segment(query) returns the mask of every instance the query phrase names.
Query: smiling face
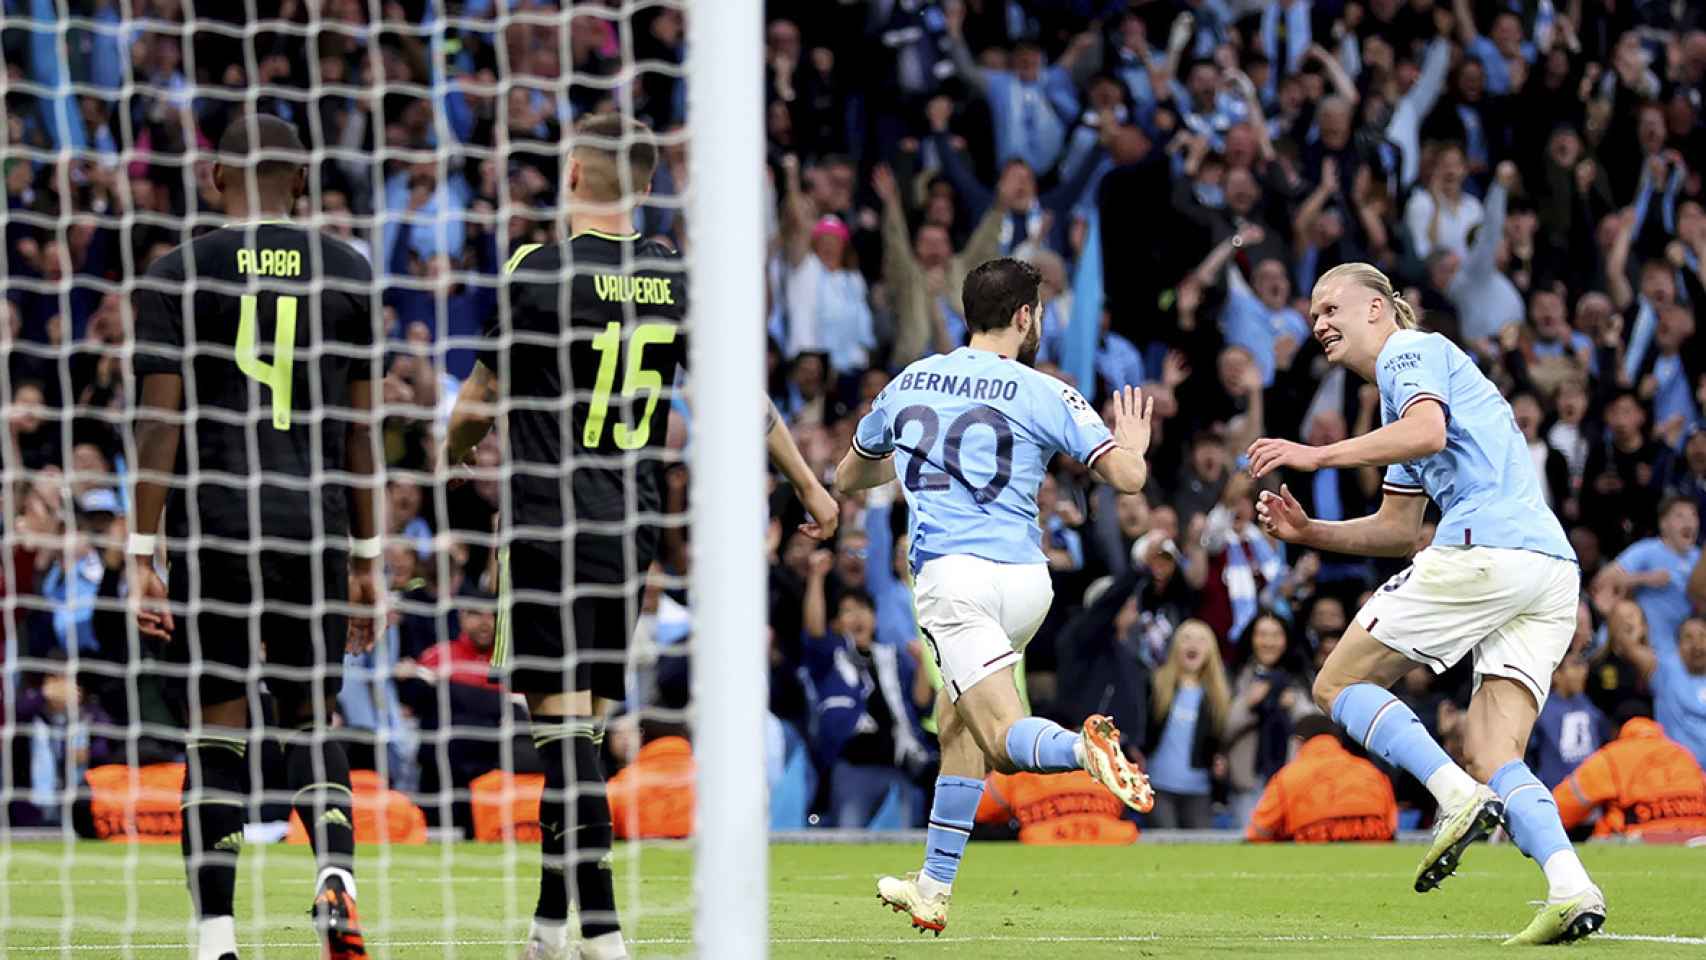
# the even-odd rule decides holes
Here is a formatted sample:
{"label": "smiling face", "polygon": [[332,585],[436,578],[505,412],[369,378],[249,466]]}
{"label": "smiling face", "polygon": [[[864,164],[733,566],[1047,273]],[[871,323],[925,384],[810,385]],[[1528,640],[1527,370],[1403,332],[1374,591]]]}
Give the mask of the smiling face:
{"label": "smiling face", "polygon": [[1317,283],[1310,304],[1312,331],[1329,361],[1363,372],[1371,371],[1380,349],[1394,326],[1383,296],[1363,285],[1347,278],[1330,278]]}
{"label": "smiling face", "polygon": [[1258,663],[1269,668],[1276,666],[1285,654],[1287,642],[1284,628],[1278,620],[1270,616],[1263,616],[1257,620],[1252,635],[1252,651]]}
{"label": "smiling face", "polygon": [[1679,632],[1679,652],[1684,668],[1690,673],[1696,675],[1706,674],[1706,619],[1694,617],[1684,622]]}
{"label": "smiling face", "polygon": [[860,594],[849,594],[842,597],[839,604],[835,625],[837,631],[852,638],[858,648],[862,651],[869,649],[874,638],[875,617],[874,613],[867,600]]}

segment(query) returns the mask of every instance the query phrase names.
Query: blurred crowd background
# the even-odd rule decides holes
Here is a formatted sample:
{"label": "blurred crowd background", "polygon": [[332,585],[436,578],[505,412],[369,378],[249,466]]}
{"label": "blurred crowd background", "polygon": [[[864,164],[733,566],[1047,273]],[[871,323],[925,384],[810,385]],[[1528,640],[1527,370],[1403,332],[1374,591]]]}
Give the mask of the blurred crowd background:
{"label": "blurred crowd background", "polygon": [[[905,363],[966,342],[957,293],[966,270],[999,254],[1030,259],[1044,275],[1044,343],[1038,365],[1101,404],[1111,388],[1137,383],[1158,400],[1149,490],[1120,497],[1073,462],[1056,462],[1039,498],[1056,602],[1021,671],[1030,708],[1067,724],[1110,711],[1169,804],[1148,826],[1245,828],[1267,782],[1295,753],[1312,677],[1367,594],[1405,564],[1291,550],[1259,533],[1241,451],[1259,435],[1326,444],[1379,426],[1375,388],[1327,365],[1309,332],[1307,297],[1316,276],[1342,261],[1373,262],[1504,390],[1583,568],[1579,629],[1533,738],[1536,771],[1552,786],[1640,715],[1706,762],[1706,580],[1698,567],[1706,493],[1706,284],[1706,6],[1648,0],[770,0],[765,31],[766,170],[769,392],[826,482],[868,403]],[[122,614],[128,285],[168,248],[220,222],[211,192],[212,143],[249,109],[285,117],[317,153],[297,215],[347,239],[373,261],[386,337],[384,393],[391,629],[373,654],[349,658],[339,716],[359,758],[437,817],[463,815],[431,800],[506,761],[527,770],[531,745],[502,737],[521,709],[484,679],[494,633],[491,557],[461,533],[490,530],[498,483],[441,489],[426,470],[512,249],[556,237],[562,147],[578,116],[615,108],[647,120],[665,147],[639,226],[692,256],[684,197],[692,189],[687,158],[716,135],[689,125],[682,67],[691,39],[677,8],[543,0],[260,0],[256,23],[236,5],[140,0],[3,0],[4,69],[3,431],[6,779],[10,823],[58,823],[89,766],[173,759],[173,716]],[[823,546],[795,532],[800,507],[782,484],[771,498],[769,777],[777,825],[921,826],[936,763],[928,711],[935,679],[916,635],[905,555],[905,502],[892,487],[846,503],[839,537]],[[680,762],[692,645],[683,579],[694,549],[678,526],[645,592],[632,699],[607,741],[613,764]],[[1399,690],[1435,736],[1455,750],[1472,680],[1467,662],[1439,676],[1419,666]],[[1281,477],[1315,517],[1354,518],[1378,507],[1376,470]],[[1406,826],[1431,817],[1426,790],[1399,779],[1395,798]],[[667,465],[670,511],[687,509],[686,466]],[[670,446],[691,442],[690,419],[678,405]]]}

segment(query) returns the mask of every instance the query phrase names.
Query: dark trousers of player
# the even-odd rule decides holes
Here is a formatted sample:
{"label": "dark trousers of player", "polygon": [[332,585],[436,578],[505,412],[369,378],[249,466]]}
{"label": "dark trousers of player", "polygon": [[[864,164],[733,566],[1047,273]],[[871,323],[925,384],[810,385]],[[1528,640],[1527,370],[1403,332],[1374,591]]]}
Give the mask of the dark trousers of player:
{"label": "dark trousers of player", "polygon": [[602,736],[592,719],[537,715],[532,726],[534,741],[547,775],[540,810],[542,860],[540,894],[535,914],[538,919],[558,924],[565,923],[571,902],[579,905],[582,936],[588,939],[619,930],[610,862],[613,832],[599,750]]}
{"label": "dark trousers of player", "polygon": [[[236,866],[241,844],[250,781],[246,739],[233,730],[220,734],[204,732],[193,736],[187,746],[182,801],[183,820],[181,842],[191,894],[197,917],[233,916]],[[341,742],[324,738],[305,728],[291,735],[284,746],[284,781],[292,796],[292,807],[306,829],[320,872],[333,867],[353,874],[354,842],[349,764]]]}
{"label": "dark trousers of player", "polygon": [[[209,608],[195,609],[188,577],[173,577],[171,601],[192,606],[177,639],[162,651],[163,659],[187,666],[181,705],[191,729],[186,751],[182,844],[193,901],[199,917],[231,916],[236,864],[251,787],[251,765],[258,769],[268,792],[286,788],[316,854],[318,877],[331,868],[352,871],[354,843],[349,765],[343,744],[315,732],[314,718],[328,718],[342,681],[338,673],[347,627],[343,614],[328,611],[309,618],[286,607],[343,599],[347,576],[344,556],[330,552],[314,559],[301,554],[264,552],[258,557],[259,578],[252,573],[254,556],[213,549],[173,557],[172,568],[200,570],[199,599],[216,599],[228,604],[262,604],[258,635],[268,643],[264,670],[269,693],[259,704],[271,739],[256,743],[248,729],[204,726],[195,719],[204,707],[248,700],[251,692],[243,672],[261,656],[251,644],[252,620]],[[250,764],[249,750],[262,750],[262,763]]]}

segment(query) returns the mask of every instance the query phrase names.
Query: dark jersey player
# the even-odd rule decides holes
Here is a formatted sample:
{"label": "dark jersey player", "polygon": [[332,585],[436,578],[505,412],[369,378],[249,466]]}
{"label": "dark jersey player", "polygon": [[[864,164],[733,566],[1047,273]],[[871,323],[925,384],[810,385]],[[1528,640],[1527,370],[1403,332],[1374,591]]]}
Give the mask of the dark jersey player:
{"label": "dark jersey player", "polygon": [[[331,959],[366,956],[355,913],[349,765],[341,743],[324,739],[339,688],[343,652],[372,646],[373,560],[379,553],[373,494],[375,456],[370,429],[374,380],[370,266],[351,246],[284,220],[305,185],[304,150],[292,127],[275,117],[261,115],[234,122],[220,141],[214,177],[229,224],[170,251],[150,268],[134,293],[137,479],[134,530],[127,548],[140,633],[160,643],[170,685],[183,701],[188,726],[182,847],[198,922],[198,960],[235,960],[233,897],[246,798],[251,789],[250,725],[282,728],[287,785],[318,858],[314,914]],[[249,705],[261,703],[250,671],[258,669],[277,715],[255,716]],[[165,582],[155,570],[162,545],[167,559]]]}
{"label": "dark jersey player", "polygon": [[[609,859],[611,824],[598,757],[599,723],[609,703],[624,698],[626,651],[636,618],[639,589],[657,550],[666,428],[677,368],[687,359],[688,278],[676,252],[635,232],[631,208],[648,193],[658,151],[644,125],[606,114],[579,125],[565,174],[572,218],[570,238],[558,244],[522,246],[507,263],[507,307],[488,325],[486,347],[457,399],[443,456],[448,464],[465,463],[492,425],[500,403],[510,483],[500,513],[501,624],[493,664],[529,702],[533,732],[548,778],[541,807],[542,887],[524,957],[528,960],[555,960],[569,954],[568,910],[577,901],[581,917],[579,956],[592,960],[627,957],[615,911]],[[794,486],[812,519],[803,529],[820,539],[833,535],[838,509],[799,454],[786,427],[772,411],[767,443],[772,460]]]}

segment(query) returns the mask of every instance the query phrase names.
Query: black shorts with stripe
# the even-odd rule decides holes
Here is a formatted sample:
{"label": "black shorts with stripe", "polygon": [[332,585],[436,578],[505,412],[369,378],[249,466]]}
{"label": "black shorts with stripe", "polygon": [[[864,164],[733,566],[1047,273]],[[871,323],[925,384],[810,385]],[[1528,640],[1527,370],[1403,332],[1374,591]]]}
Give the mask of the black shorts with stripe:
{"label": "black shorts with stripe", "polygon": [[519,693],[547,694],[589,691],[596,696],[618,701],[626,697],[627,651],[637,618],[642,577],[623,582],[571,582],[566,575],[560,549],[519,540],[499,553],[500,587],[498,637],[492,659],[494,676]]}
{"label": "black shorts with stripe", "polygon": [[[280,722],[290,722],[298,708],[314,710],[328,718],[340,691],[347,634],[348,561],[346,553],[330,551],[308,554],[262,551],[258,555],[208,548],[191,554],[174,554],[170,559],[168,590],[175,621],[174,639],[157,650],[164,669],[168,697],[178,710],[247,698],[251,691],[250,670],[259,663],[258,681],[280,706]],[[192,679],[197,697],[191,698]]]}

